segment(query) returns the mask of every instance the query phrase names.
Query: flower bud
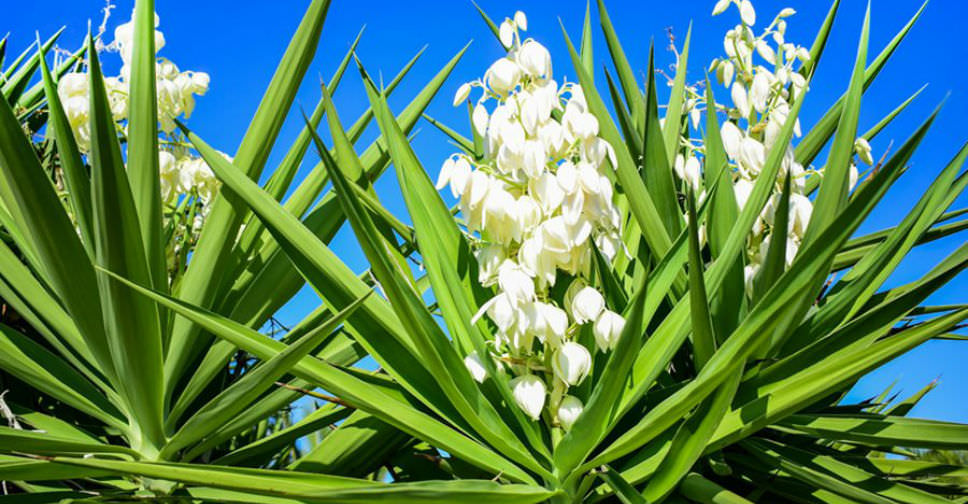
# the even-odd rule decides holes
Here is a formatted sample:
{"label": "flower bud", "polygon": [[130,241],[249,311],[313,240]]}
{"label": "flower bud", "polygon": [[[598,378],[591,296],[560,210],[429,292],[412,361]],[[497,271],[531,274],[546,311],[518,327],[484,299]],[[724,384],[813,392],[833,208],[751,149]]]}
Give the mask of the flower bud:
{"label": "flower bud", "polygon": [[519,10],[514,13],[513,20],[516,26],[523,31],[527,31],[528,24],[527,23],[527,19],[525,13]]}
{"label": "flower bud", "polygon": [[593,326],[593,330],[597,346],[603,352],[614,349],[620,337],[625,325],[625,319],[619,314],[609,310],[604,310],[596,320]]}
{"label": "flower bud", "polygon": [[751,26],[755,25],[756,19],[756,14],[753,6],[751,0],[741,0],[740,5],[740,10],[741,18],[744,24]]}
{"label": "flower bud", "polygon": [[561,400],[557,413],[558,421],[562,428],[568,432],[583,410],[583,405],[580,399],[574,396],[566,395]]}
{"label": "flower bud", "polygon": [[500,25],[499,32],[499,37],[500,41],[505,48],[509,50],[512,47],[514,39],[514,26],[510,20],[506,20]]}
{"label": "flower bud", "polygon": [[543,381],[538,377],[529,374],[512,379],[509,384],[512,390],[512,394],[517,405],[533,420],[539,420],[546,398],[546,387]]}
{"label": "flower bud", "polygon": [[729,6],[733,0],[718,0],[713,9],[712,14],[714,16],[718,15],[725,11]]}
{"label": "flower bud", "polygon": [[868,141],[862,137],[858,137],[855,141],[854,145],[854,149],[861,161],[870,166],[874,163],[871,152],[872,150]]}
{"label": "flower bud", "polygon": [[586,377],[590,370],[592,361],[590,352],[582,345],[576,342],[569,341],[562,344],[555,353],[552,363],[555,375],[562,381],[569,385],[578,385]]}
{"label": "flower bud", "polygon": [[463,83],[458,89],[455,95],[453,102],[453,106],[458,106],[463,102],[468,99],[471,88],[470,83]]}

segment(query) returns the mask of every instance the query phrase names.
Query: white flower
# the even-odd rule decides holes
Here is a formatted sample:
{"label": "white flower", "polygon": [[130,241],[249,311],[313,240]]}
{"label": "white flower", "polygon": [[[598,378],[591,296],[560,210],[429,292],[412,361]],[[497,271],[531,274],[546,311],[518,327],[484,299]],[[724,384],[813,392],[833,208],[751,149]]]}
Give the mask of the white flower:
{"label": "white flower", "polygon": [[753,189],[753,184],[748,180],[741,178],[735,182],[733,186],[735,196],[739,209],[742,210],[745,206]]}
{"label": "white flower", "polygon": [[521,76],[521,69],[519,65],[513,61],[507,58],[500,58],[492,65],[485,74],[485,81],[491,90],[500,95],[505,95],[517,86]]}
{"label": "white flower", "polygon": [[528,40],[519,48],[516,54],[516,60],[525,73],[538,78],[551,77],[552,73],[551,58],[549,51],[541,44],[532,40]]}
{"label": "white flower", "polygon": [[604,310],[594,322],[593,328],[596,344],[601,351],[604,352],[614,349],[617,344],[625,325],[625,319],[619,314],[609,310]]}
{"label": "white flower", "polygon": [[504,248],[498,245],[487,245],[474,253],[478,262],[478,280],[484,286],[489,286],[496,282],[498,270],[500,266],[506,258]]}
{"label": "white flower", "polygon": [[698,191],[701,185],[701,168],[700,163],[695,156],[690,155],[688,159],[683,164],[680,172],[677,173],[681,179],[691,187],[693,191]]}
{"label": "white flower", "polygon": [[476,351],[473,351],[464,358],[464,363],[474,380],[482,384],[488,375],[487,371],[483,365],[480,357]]}
{"label": "white flower", "polygon": [[560,380],[569,385],[578,385],[586,377],[590,370],[592,361],[590,352],[582,345],[578,343],[569,341],[564,343],[557,349],[552,362],[555,374]]}
{"label": "white flower", "polygon": [[[530,182],[531,191],[539,203],[545,215],[551,215],[555,210],[559,208],[567,192],[562,188],[560,178],[546,171]],[[561,168],[559,168],[559,176],[561,173]]]}
{"label": "white flower", "polygon": [[740,157],[742,142],[744,135],[740,129],[731,121],[725,121],[721,127],[721,137],[723,142],[724,150],[731,159],[736,160]]}
{"label": "white flower", "polygon": [[762,113],[766,111],[770,97],[770,85],[769,78],[765,72],[758,72],[754,77],[749,97],[752,104],[756,111]]}
{"label": "white flower", "polygon": [[536,140],[526,140],[524,147],[522,169],[528,177],[533,178],[539,176],[544,170],[548,158],[544,144]]}
{"label": "white flower", "polygon": [[859,177],[859,173],[857,168],[855,164],[851,163],[849,167],[849,189],[853,190],[857,184]]}
{"label": "white flower", "polygon": [[486,109],[482,104],[478,103],[474,108],[472,115],[472,120],[475,130],[478,134],[483,136],[486,133],[488,125],[488,113]]}
{"label": "white flower", "polygon": [[562,399],[559,405],[557,413],[559,424],[567,431],[569,430],[580,415],[583,410],[583,405],[580,399],[571,395],[565,395]]}
{"label": "white flower", "polygon": [[744,267],[744,284],[747,294],[751,294],[753,292],[755,279],[760,269],[760,265],[756,263],[748,265]]}
{"label": "white flower", "polygon": [[565,336],[568,326],[568,318],[566,313],[559,308],[550,304],[536,301],[523,306],[523,312],[528,321],[529,330],[537,336],[543,343],[547,343],[553,346],[560,344]]}
{"label": "white flower", "polygon": [[471,176],[471,168],[470,164],[464,156],[458,156],[456,159],[450,158],[444,163],[441,169],[436,186],[438,190],[449,184],[451,188],[451,193],[455,198],[462,194]]}
{"label": "white flower", "polygon": [[735,107],[739,110],[740,114],[744,117],[750,116],[750,105],[747,96],[746,88],[738,81],[732,84],[731,93],[731,97]]}
{"label": "white flower", "polygon": [[872,150],[868,141],[862,137],[858,137],[855,141],[854,145],[854,149],[861,160],[870,167],[874,163],[871,152]]}
{"label": "white flower", "polygon": [[460,86],[455,94],[453,102],[453,106],[457,106],[459,105],[468,99],[471,89],[471,83],[465,83]]}
{"label": "white flower", "polygon": [[527,19],[525,13],[519,10],[514,13],[513,20],[516,26],[523,31],[527,31]]}
{"label": "white flower", "polygon": [[783,8],[780,12],[777,17],[782,18],[789,17],[797,13],[796,12],[793,8],[786,7],[788,8]]}
{"label": "white flower", "polygon": [[776,65],[776,53],[765,40],[760,40],[756,42],[755,48],[758,54],[765,60],[771,64]]}
{"label": "white flower", "polygon": [[762,170],[765,163],[766,153],[765,147],[763,144],[751,137],[745,137],[742,142],[740,157],[740,163],[744,169],[754,176],[758,175]]}
{"label": "white flower", "polygon": [[502,291],[516,304],[533,300],[535,296],[534,282],[521,267],[511,260],[505,260],[499,268],[498,275],[498,283]]}
{"label": "white flower", "polygon": [[753,6],[750,0],[740,0],[740,12],[743,23],[749,26],[755,25],[756,19],[756,14]]}
{"label": "white flower", "polygon": [[572,317],[576,323],[581,324],[595,320],[604,308],[604,298],[597,290],[589,286],[585,286],[575,292],[571,298],[570,309]]}
{"label": "white flower", "polygon": [[805,196],[798,194],[790,194],[790,219],[793,232],[796,236],[802,238],[805,233],[811,217],[813,206],[811,201]]}
{"label": "white flower", "polygon": [[539,418],[546,399],[546,387],[543,381],[534,375],[529,374],[515,378],[510,381],[510,386],[516,403],[531,419],[536,420]]}

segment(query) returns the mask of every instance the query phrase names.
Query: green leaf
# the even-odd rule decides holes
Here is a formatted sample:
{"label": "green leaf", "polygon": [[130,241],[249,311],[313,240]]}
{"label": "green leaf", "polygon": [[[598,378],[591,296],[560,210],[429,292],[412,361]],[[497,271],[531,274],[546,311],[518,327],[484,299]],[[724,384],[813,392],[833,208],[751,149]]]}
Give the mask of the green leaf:
{"label": "green leaf", "polygon": [[59,157],[65,187],[82,240],[86,248],[92,256],[94,244],[92,219],[90,179],[82,160],[70,125],[57,91],[57,85],[50,73],[45,59],[42,54],[40,61],[42,77],[48,108],[48,133],[53,135]]}
{"label": "green leaf", "polygon": [[135,4],[133,19],[133,53],[130,71],[130,87],[128,101],[127,162],[132,194],[152,285],[159,289],[166,289],[168,284],[166,255],[162,234],[162,210],[159,166],[157,100],[156,81],[155,10],[154,0],[137,0]]}
{"label": "green leaf", "polygon": [[[152,285],[152,279],[143,246],[136,209],[117,137],[117,128],[112,115],[93,39],[89,37],[89,74],[91,121],[92,204],[95,242],[95,261],[97,265],[138,282]],[[115,369],[121,381],[119,390],[130,410],[131,420],[138,434],[133,444],[149,453],[164,444],[163,407],[162,339],[158,308],[148,299],[134,297],[120,284],[101,272],[97,281],[103,303],[105,329]]]}
{"label": "green leaf", "polygon": [[[796,160],[804,166],[811,164],[837,129],[844,108],[846,97],[846,92],[835,104],[829,108],[811,130],[804,136],[795,149]],[[869,87],[918,19],[928,3],[924,2],[920,8],[892,39],[871,63],[864,73],[863,89],[865,90]],[[833,5],[824,27],[829,30],[828,24],[832,21],[838,2]],[[817,49],[816,44],[811,53],[814,58],[813,51]]]}
{"label": "green leaf", "polygon": [[[655,196],[655,203],[669,236],[676,235],[682,228],[681,210],[678,204],[672,172],[672,163],[677,145],[672,146],[672,158],[666,153],[670,151],[667,145],[663,146],[663,134],[658,115],[658,100],[655,82],[654,55],[654,47],[650,46],[648,70],[648,79],[646,95],[645,122],[643,133],[643,163],[642,172],[645,184],[650,194]],[[678,124],[675,124],[675,142],[678,143]],[[669,112],[670,117],[678,117]]]}
{"label": "green leaf", "polygon": [[637,83],[636,79],[612,24],[603,0],[597,0],[600,20],[601,25],[611,57],[624,92],[627,105],[631,111],[635,124],[640,124],[645,117],[644,104],[642,100],[642,93]]}
{"label": "green leaf", "polygon": [[224,390],[194,413],[168,441],[162,453],[163,457],[199,440],[213,432],[255,400],[267,388],[317,347],[319,343],[343,322],[369,295],[368,293],[352,303],[331,318],[302,337],[275,356],[254,369],[249,371],[239,380]]}
{"label": "green leaf", "polygon": [[0,368],[23,381],[39,391],[67,404],[92,417],[121,430],[127,430],[127,424],[122,413],[113,405],[81,375],[57,356],[5,324],[0,323]]}
{"label": "green leaf", "polygon": [[184,464],[115,461],[95,459],[63,458],[54,459],[65,464],[109,470],[114,472],[182,482],[187,484],[248,491],[264,495],[300,498],[308,502],[331,503],[369,503],[374,501],[443,503],[466,500],[484,503],[539,503],[553,496],[555,492],[534,486],[522,485],[502,485],[495,482],[471,480],[459,481],[440,481],[388,484],[373,481],[317,474],[217,466],[196,467]]}
{"label": "green leaf", "polygon": [[624,479],[620,473],[608,466],[604,466],[598,473],[599,477],[611,487],[620,501],[624,504],[645,504],[650,501],[643,497],[629,482]]}
{"label": "green leaf", "polygon": [[69,438],[63,438],[46,433],[22,430],[0,425],[0,451],[9,453],[13,451],[38,455],[43,454],[67,454],[71,453],[84,454],[113,454],[136,458],[141,457],[139,453],[123,446],[111,445],[89,442],[82,442]]}
{"label": "green leaf", "polygon": [[968,426],[963,424],[892,416],[795,414],[788,417],[779,423],[779,425],[814,436],[826,439],[849,442],[858,442],[878,446],[900,446],[959,450],[968,448]]}
{"label": "green leaf", "polygon": [[[245,175],[251,179],[258,179],[278,135],[304,75],[313,59],[329,5],[330,0],[312,0],[279,65],[248,128],[234,159]],[[230,269],[231,245],[238,235],[238,229],[245,210],[244,203],[233,195],[215,197],[188,267],[179,285],[178,296],[193,304],[211,307],[226,272]],[[176,319],[173,325],[165,363],[167,382],[166,395],[169,399],[189,364],[211,339],[203,336],[198,337],[197,327],[183,319]]]}
{"label": "green leaf", "polygon": [[[293,374],[335,394],[354,407],[368,412],[403,431],[434,443],[449,452],[487,470],[502,474],[515,480],[531,483],[533,479],[506,459],[451,428],[434,417],[416,409],[407,402],[386,392],[346,371],[312,357],[304,357],[292,370]],[[271,359],[285,349],[285,344],[267,337],[234,321],[145,288],[117,277],[121,281],[137,292],[192,320],[217,337],[226,339],[235,345],[263,360]],[[370,297],[356,313],[360,313],[374,298]]]}
{"label": "green leaf", "polygon": [[[676,71],[672,86],[670,97],[667,103],[666,114],[662,131],[666,154],[666,159],[671,162],[675,160],[679,145],[679,139],[682,127],[682,112],[685,101],[685,91],[692,26],[690,22],[682,48],[676,63]],[[654,88],[654,69],[649,85]],[[685,130],[688,132],[688,125]]]}

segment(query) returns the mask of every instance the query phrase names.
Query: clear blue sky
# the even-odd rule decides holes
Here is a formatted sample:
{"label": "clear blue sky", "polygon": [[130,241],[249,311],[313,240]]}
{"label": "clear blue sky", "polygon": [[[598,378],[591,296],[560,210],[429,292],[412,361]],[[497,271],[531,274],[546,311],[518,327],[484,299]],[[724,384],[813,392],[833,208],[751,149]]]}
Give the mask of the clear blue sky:
{"label": "clear blue sky", "polygon": [[[168,43],[161,53],[184,69],[207,71],[212,79],[209,94],[200,99],[189,125],[212,145],[232,154],[308,1],[155,0]],[[358,51],[371,74],[382,73],[388,81],[422,46],[429,45],[426,53],[390,102],[398,111],[434,73],[470,39],[475,41],[428,113],[467,133],[466,116],[449,105],[458,84],[478,77],[502,52],[468,0],[407,2],[387,0],[352,1],[334,0],[323,33],[320,49],[298,100],[310,110],[318,99],[317,76],[328,78],[362,25],[367,27]],[[872,231],[898,223],[944,164],[968,138],[968,88],[964,84],[968,47],[963,41],[968,5],[961,0],[933,0],[911,34],[865,97],[860,126],[863,131],[925,83],[930,85],[914,104],[872,144],[877,158],[891,141],[902,142],[947,94],[951,93],[936,124],[911,163],[911,168],[862,231]],[[735,13],[710,18],[713,1],[609,0],[608,8],[634,68],[644,68],[650,38],[656,41],[659,68],[671,64],[671,54],[665,51],[667,27],[682,39],[691,20],[694,24],[689,80],[701,80],[703,68],[722,51],[722,34],[738,21]],[[918,416],[968,422],[968,342],[929,342],[862,380],[850,396],[856,399],[874,396],[894,381],[904,397],[940,376],[940,385],[913,412]],[[34,38],[35,29],[45,36],[66,24],[62,45],[72,49],[81,43],[89,19],[98,25],[103,0],[53,0],[45,2],[13,2],[5,7],[0,33],[10,32],[10,53],[17,53]],[[801,118],[810,126],[846,87],[866,2],[845,0]],[[575,40],[579,39],[585,0],[529,1],[479,0],[490,16],[500,19],[521,8],[529,15],[529,33],[552,50],[557,78],[574,77],[558,24],[559,17]],[[787,39],[808,45],[825,14],[828,2],[803,0],[778,1],[755,1],[761,20],[770,18],[783,7],[794,7],[799,13],[791,19]],[[919,7],[920,0],[872,0],[871,53],[877,53]],[[958,236],[916,248],[889,282],[891,286],[918,278],[965,239]],[[435,176],[441,160],[453,150],[433,126],[423,123],[413,145],[428,170]],[[365,109],[366,97],[355,73],[351,69],[335,97],[341,116],[348,123]],[[343,231],[332,245],[348,264],[359,270],[365,265],[351,234]],[[968,277],[962,275],[929,300],[934,304],[965,302]],[[376,186],[384,202],[400,216],[404,209],[392,171]],[[317,302],[308,289],[281,312],[283,322],[294,323]],[[118,0],[111,28],[128,19],[133,0]],[[298,114],[293,114],[283,134],[282,152],[299,129]],[[599,65],[608,59],[604,41],[596,30],[595,59]],[[965,207],[968,202],[963,196],[953,208]],[[303,173],[317,160],[310,156]],[[282,156],[276,151],[270,166]]]}

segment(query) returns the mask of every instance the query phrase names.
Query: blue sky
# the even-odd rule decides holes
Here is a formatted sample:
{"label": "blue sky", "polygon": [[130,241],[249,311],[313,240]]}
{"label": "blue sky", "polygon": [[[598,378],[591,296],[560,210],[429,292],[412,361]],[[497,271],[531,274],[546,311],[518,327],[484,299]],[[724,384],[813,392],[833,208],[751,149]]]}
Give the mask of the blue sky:
{"label": "blue sky", "polygon": [[[182,68],[208,72],[212,79],[209,94],[201,98],[189,125],[211,144],[228,153],[234,152],[308,1],[155,0],[168,45],[160,52]],[[328,78],[361,27],[367,25],[358,53],[371,74],[391,78],[425,44],[426,52],[390,101],[398,111],[446,61],[473,38],[473,44],[427,113],[467,133],[468,129],[465,113],[449,105],[458,84],[477,78],[502,51],[468,0],[408,2],[377,0],[349,2],[333,0],[317,56],[299,96],[300,105],[311,110],[318,98],[318,77]],[[924,84],[930,84],[914,104],[872,143],[876,158],[893,142],[896,148],[949,92],[941,115],[904,176],[861,231],[872,231],[898,223],[935,176],[968,137],[963,118],[968,116],[968,87],[964,86],[968,48],[961,38],[968,5],[960,0],[933,0],[922,18],[865,97],[861,118],[861,131],[867,128]],[[649,0],[609,0],[607,6],[633,67],[643,69],[650,40],[656,40],[658,68],[668,68],[673,56],[666,49],[668,28],[681,41],[690,22],[694,25],[689,81],[701,80],[703,68],[722,52],[722,34],[737,22],[735,10],[714,18],[710,16],[713,1],[668,2]],[[937,377],[941,384],[912,412],[918,416],[968,422],[968,401],[964,400],[968,377],[968,342],[937,341],[928,343],[864,378],[849,397],[857,399],[874,396],[894,381],[903,398]],[[5,7],[0,33],[10,32],[10,53],[17,53],[40,32],[43,37],[66,25],[61,45],[73,49],[81,43],[89,18],[99,25],[103,0],[55,0],[47,2],[16,2]],[[808,128],[847,86],[866,1],[845,0],[801,118]],[[578,40],[585,9],[585,0],[530,1],[480,0],[480,5],[494,18],[502,19],[520,8],[529,15],[529,34],[551,49],[557,78],[574,77],[559,26],[559,17],[573,39]],[[788,40],[809,45],[826,12],[827,2],[804,0],[779,1],[755,1],[762,24],[783,7],[794,7],[799,13],[789,20]],[[871,54],[878,52],[921,4],[914,0],[872,0]],[[965,239],[958,236],[916,248],[888,282],[890,286],[917,279]],[[453,151],[446,138],[424,122],[414,142],[417,154],[434,177],[442,159]],[[342,119],[348,124],[366,108],[366,97],[354,71],[349,71],[335,98]],[[392,170],[376,185],[383,202],[400,216],[405,211]],[[331,246],[358,271],[365,263],[350,233],[343,231]],[[964,302],[968,278],[963,274],[929,300],[933,304]],[[317,301],[307,289],[279,315],[284,323],[297,322]],[[292,114],[269,166],[277,162],[300,126],[298,114]],[[609,59],[593,7],[595,62],[600,65]],[[134,0],[117,0],[109,28],[127,20]],[[953,208],[966,207],[968,199],[961,197]],[[309,156],[303,174],[317,160]],[[371,130],[363,142],[374,138]]]}

